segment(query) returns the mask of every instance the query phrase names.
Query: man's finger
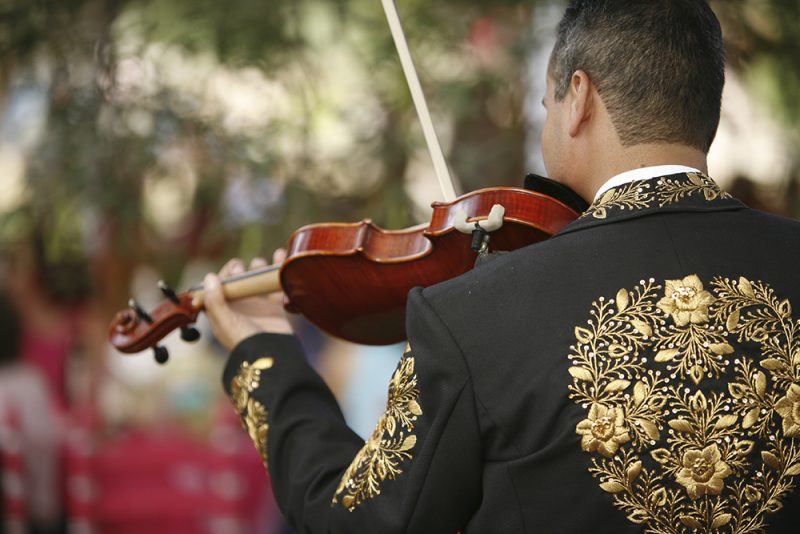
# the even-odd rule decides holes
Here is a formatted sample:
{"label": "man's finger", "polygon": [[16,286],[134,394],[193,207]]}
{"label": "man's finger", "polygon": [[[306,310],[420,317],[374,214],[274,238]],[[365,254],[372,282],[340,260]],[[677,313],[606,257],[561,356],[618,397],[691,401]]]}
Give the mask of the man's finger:
{"label": "man's finger", "polygon": [[268,265],[267,261],[263,258],[260,257],[256,257],[251,260],[249,269],[252,270],[265,267]]}
{"label": "man's finger", "polygon": [[273,264],[282,264],[287,256],[286,251],[284,248],[279,248],[274,251],[273,256]]}
{"label": "man's finger", "polygon": [[242,262],[239,258],[232,258],[223,266],[219,273],[219,276],[224,278],[238,274],[244,272],[244,266]]}
{"label": "man's finger", "polygon": [[225,317],[231,312],[225,299],[221,284],[218,276],[208,272],[204,279],[204,300],[206,313],[211,321],[218,324],[225,324]]}

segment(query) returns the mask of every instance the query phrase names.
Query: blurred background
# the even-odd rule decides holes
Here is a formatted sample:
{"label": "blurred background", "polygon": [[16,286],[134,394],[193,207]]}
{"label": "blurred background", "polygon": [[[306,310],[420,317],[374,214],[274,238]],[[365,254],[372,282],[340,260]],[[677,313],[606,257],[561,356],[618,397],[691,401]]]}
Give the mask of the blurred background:
{"label": "blurred background", "polygon": [[[166,342],[173,358],[160,368],[149,353],[134,357],[117,354],[107,343],[108,322],[132,295],[148,309],[162,300],[155,282],[161,278],[177,289],[187,288],[232,257],[269,256],[299,225],[370,218],[380,227],[396,229],[427,221],[430,203],[439,197],[433,169],[379,0],[0,0],[0,404],[1,512],[5,532],[146,533],[289,533],[279,518],[261,462],[219,385],[225,357],[201,320],[202,341],[189,345],[172,335]],[[538,148],[546,64],[564,2],[499,0],[400,0],[398,6],[441,141],[461,193],[493,185],[520,185],[526,172],[545,173]],[[710,158],[710,175],[749,205],[789,217],[800,217],[800,1],[723,0],[711,2],[722,22],[730,59],[721,128]],[[362,347],[327,338],[304,322],[298,328],[311,359],[337,394],[352,426],[366,438],[384,406],[387,382],[402,349]]]}

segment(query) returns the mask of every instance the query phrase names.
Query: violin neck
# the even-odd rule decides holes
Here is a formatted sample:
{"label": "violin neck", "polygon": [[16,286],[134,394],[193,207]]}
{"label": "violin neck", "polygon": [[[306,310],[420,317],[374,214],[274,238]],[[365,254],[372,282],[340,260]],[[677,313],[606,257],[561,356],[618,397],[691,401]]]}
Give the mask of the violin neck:
{"label": "violin neck", "polygon": [[[222,280],[223,292],[227,300],[234,300],[282,291],[280,280],[280,265],[275,265],[239,274]],[[204,294],[202,284],[189,289],[193,294],[193,304],[198,307],[202,307],[204,302]]]}

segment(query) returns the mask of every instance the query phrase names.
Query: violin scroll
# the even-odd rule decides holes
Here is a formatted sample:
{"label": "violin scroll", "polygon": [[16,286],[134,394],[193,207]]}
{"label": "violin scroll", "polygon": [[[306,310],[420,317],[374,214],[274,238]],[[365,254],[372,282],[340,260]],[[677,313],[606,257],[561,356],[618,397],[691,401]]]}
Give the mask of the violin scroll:
{"label": "violin scroll", "polygon": [[167,298],[161,304],[148,313],[132,298],[129,302],[129,307],[117,313],[110,326],[109,337],[111,344],[123,353],[136,353],[153,347],[156,362],[165,363],[169,356],[167,349],[157,343],[175,329],[181,329],[181,339],[191,342],[199,339],[201,333],[193,326],[202,308],[194,305],[192,292],[177,294],[163,282],[159,282],[159,287]]}

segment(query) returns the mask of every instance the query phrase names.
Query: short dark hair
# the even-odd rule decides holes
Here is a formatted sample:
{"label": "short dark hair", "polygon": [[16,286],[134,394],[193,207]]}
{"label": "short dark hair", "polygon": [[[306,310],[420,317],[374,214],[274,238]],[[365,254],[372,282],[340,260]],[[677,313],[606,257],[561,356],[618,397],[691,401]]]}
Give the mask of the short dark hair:
{"label": "short dark hair", "polygon": [[14,304],[6,292],[0,289],[0,366],[17,360],[20,356],[20,323],[18,313]]}
{"label": "short dark hair", "polygon": [[725,79],[725,53],[719,21],[705,0],[572,0],[558,26],[557,41],[550,59],[550,74],[555,82],[555,99],[560,102],[566,96],[573,73],[583,69],[595,85],[607,108],[622,143],[627,146],[644,143],[660,142],[681,143],[708,152],[719,123],[722,92]]}

